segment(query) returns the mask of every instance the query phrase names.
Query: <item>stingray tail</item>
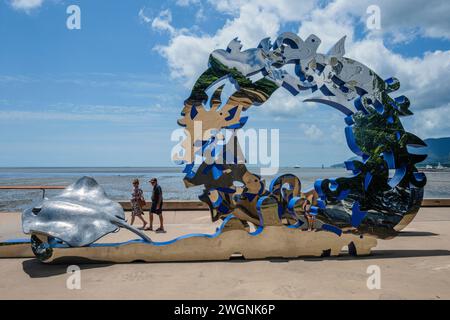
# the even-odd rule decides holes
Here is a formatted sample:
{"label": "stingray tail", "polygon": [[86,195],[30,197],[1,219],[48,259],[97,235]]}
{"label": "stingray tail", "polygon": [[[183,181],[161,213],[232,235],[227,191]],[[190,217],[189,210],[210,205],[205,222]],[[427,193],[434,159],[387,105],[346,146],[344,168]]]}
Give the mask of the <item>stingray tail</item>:
{"label": "stingray tail", "polygon": [[136,228],[135,228],[127,223],[126,221],[119,219],[118,219],[113,222],[117,225],[117,226],[125,228],[134,233],[140,237],[145,241],[151,243],[153,242],[145,233]]}

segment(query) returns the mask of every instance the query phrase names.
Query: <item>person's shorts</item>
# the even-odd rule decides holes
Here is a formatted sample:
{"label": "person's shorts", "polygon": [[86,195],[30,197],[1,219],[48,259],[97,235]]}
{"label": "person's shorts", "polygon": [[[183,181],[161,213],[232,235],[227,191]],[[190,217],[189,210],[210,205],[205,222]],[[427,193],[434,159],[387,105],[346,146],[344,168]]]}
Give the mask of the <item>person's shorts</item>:
{"label": "person's shorts", "polygon": [[156,209],[157,204],[156,202],[152,202],[152,207],[151,205],[150,213],[154,213],[159,215],[162,214],[163,201],[162,203],[161,201],[161,205],[159,209]]}

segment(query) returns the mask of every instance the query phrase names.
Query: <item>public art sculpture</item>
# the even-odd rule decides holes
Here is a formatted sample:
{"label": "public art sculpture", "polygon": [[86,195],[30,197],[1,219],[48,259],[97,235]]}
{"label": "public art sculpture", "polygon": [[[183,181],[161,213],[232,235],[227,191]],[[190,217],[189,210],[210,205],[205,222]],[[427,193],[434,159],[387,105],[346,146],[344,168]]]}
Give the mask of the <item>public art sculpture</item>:
{"label": "public art sculpture", "polygon": [[[213,221],[223,220],[215,234],[190,234],[165,242],[154,242],[146,235],[125,222],[122,208],[108,199],[99,185],[91,178],[83,178],[68,188],[59,196],[23,213],[23,231],[32,235],[31,243],[33,252],[41,261],[53,262],[75,257],[96,261],[128,262],[137,260],[150,261],[214,260],[228,259],[233,253],[240,253],[246,258],[317,256],[338,255],[346,245],[351,255],[368,254],[376,244],[376,238],[387,239],[394,237],[416,216],[421,204],[426,177],[414,166],[425,159],[426,155],[414,153],[412,149],[427,146],[420,138],[404,130],[399,117],[411,115],[409,99],[403,96],[393,98],[389,95],[400,88],[400,82],[397,78],[382,79],[373,71],[359,62],[345,57],[344,36],[325,54],[317,53],[321,40],[313,34],[304,40],[292,33],[282,33],[272,45],[268,38],[262,40],[258,47],[242,51],[240,41],[233,39],[226,49],[214,50],[209,57],[209,67],[196,81],[190,95],[186,100],[178,124],[184,128],[185,136],[182,153],[175,156],[175,160],[184,165],[186,187],[204,185],[204,191],[198,198],[208,204]],[[301,180],[293,174],[279,175],[267,187],[260,175],[248,171],[235,133],[246,125],[245,111],[254,106],[261,107],[280,86],[294,95],[304,92],[313,94],[304,101],[326,104],[343,113],[347,144],[359,159],[344,162],[350,174],[344,177],[317,180],[311,190],[302,190]],[[93,243],[98,239],[123,227],[139,235],[143,239],[113,244]],[[2,243],[0,255],[24,256],[29,241],[10,241]],[[312,204],[311,214],[315,215],[314,232],[305,231],[307,224],[303,210],[306,199]],[[9,248],[22,248],[15,251]]]}
{"label": "public art sculpture", "polygon": [[[304,224],[301,203],[309,198],[313,203],[312,210],[322,224],[320,228],[340,234],[344,232],[370,235],[381,238],[393,237],[413,219],[421,204],[426,177],[415,168],[416,163],[423,161],[427,155],[411,154],[408,148],[427,146],[421,139],[403,129],[399,116],[413,115],[409,108],[410,102],[404,95],[392,99],[389,94],[399,89],[400,83],[396,78],[382,79],[373,71],[359,62],[344,57],[345,36],[335,44],[327,54],[316,53],[321,41],[317,36],[311,35],[304,41],[294,33],[282,33],[271,46],[270,39],[263,39],[257,48],[241,51],[241,43],[236,39],[232,40],[226,50],[214,50],[209,58],[209,67],[197,80],[190,96],[186,101],[179,124],[185,127],[187,138],[184,146],[187,151],[180,160],[185,162],[185,185],[205,185],[205,192],[200,198],[210,206],[213,220],[232,214],[243,221],[250,221],[259,226],[279,223],[284,217]],[[275,179],[266,191],[264,183],[258,175],[250,173],[238,157],[239,151],[231,156],[217,155],[218,159],[235,159],[224,164],[207,158],[196,170],[192,161],[199,152],[208,155],[206,149],[216,150],[221,141],[223,154],[233,152],[227,145],[235,142],[231,138],[226,142],[221,134],[222,129],[238,129],[244,126],[248,119],[241,114],[254,105],[261,105],[281,86],[295,96],[302,91],[312,92],[314,96],[303,100],[325,104],[337,109],[343,113],[345,124],[345,134],[349,148],[361,159],[344,162],[352,174],[346,177],[317,180],[312,191],[302,192],[300,180],[293,175],[283,175]],[[277,206],[278,217],[264,217],[260,211],[264,204]],[[192,143],[196,121],[202,122],[202,140]],[[295,75],[289,74],[283,67],[289,64],[294,65]],[[239,190],[233,186],[233,181],[238,181],[244,185]],[[262,75],[259,80],[252,82],[249,78],[258,74]],[[229,95],[223,95],[226,88]]]}

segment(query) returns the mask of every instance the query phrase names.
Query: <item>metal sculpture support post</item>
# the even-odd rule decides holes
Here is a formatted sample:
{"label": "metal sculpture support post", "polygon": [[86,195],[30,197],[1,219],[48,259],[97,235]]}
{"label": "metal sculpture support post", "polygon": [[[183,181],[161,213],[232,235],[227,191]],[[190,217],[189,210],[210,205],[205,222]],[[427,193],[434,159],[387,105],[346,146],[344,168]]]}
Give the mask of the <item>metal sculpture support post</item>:
{"label": "metal sculpture support post", "polygon": [[[31,235],[31,241],[13,240],[1,243],[0,256],[26,256],[32,253],[24,247],[31,245],[34,255],[44,262],[57,262],[69,258],[82,258],[86,261],[106,261],[110,262],[216,260],[229,259],[232,254],[239,253],[248,258],[315,256],[338,255],[346,245],[352,255],[369,254],[377,238],[386,239],[396,236],[416,215],[421,205],[426,178],[414,165],[425,159],[426,155],[412,153],[412,149],[426,146],[423,141],[411,133],[405,131],[400,121],[401,116],[411,115],[409,100],[403,96],[391,98],[390,94],[399,89],[400,83],[396,78],[382,79],[373,71],[359,62],[345,57],[344,36],[326,54],[316,53],[321,41],[315,34],[304,40],[292,33],[283,33],[272,44],[268,38],[261,41],[258,47],[242,51],[240,41],[233,39],[225,50],[214,50],[209,57],[209,67],[196,81],[190,95],[186,100],[178,124],[184,128],[185,138],[182,143],[182,151],[174,159],[184,165],[184,182],[187,187],[204,185],[204,192],[198,197],[208,204],[213,221],[223,220],[215,234],[188,234],[166,242],[156,242],[126,223],[122,208],[107,198],[103,190],[93,179],[85,177],[66,189],[61,195],[23,212],[23,231]],[[344,177],[317,180],[311,190],[302,190],[301,180],[293,174],[284,174],[275,178],[267,187],[260,175],[248,171],[236,134],[246,123],[245,111],[254,106],[261,107],[280,86],[294,95],[301,93],[313,94],[302,101],[323,103],[343,113],[344,131],[348,146],[359,159],[344,162],[350,174]],[[95,243],[98,239],[122,227],[127,228],[142,238],[121,243]],[[309,214],[314,216],[314,232],[304,231],[308,223],[304,214],[306,200],[311,203]]]}

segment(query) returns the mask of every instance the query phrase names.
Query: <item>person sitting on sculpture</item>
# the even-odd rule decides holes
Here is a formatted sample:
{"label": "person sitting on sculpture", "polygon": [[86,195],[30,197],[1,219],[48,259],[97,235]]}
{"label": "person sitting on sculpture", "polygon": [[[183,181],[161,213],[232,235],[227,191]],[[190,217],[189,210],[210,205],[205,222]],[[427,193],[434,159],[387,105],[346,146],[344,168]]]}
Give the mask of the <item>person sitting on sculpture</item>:
{"label": "person sitting on sculpture", "polygon": [[159,218],[160,223],[160,227],[154,231],[159,232],[165,232],[163,224],[162,205],[163,207],[163,197],[162,190],[160,186],[157,182],[157,178],[153,178],[149,181],[153,188],[152,195],[151,200],[152,198],[152,203],[151,208],[149,212],[149,216],[150,226],[145,230],[149,230],[152,231],[153,229],[153,214],[157,214]]}
{"label": "person sitting on sculpture", "polygon": [[308,227],[307,231],[313,231],[314,228],[315,216],[311,214],[311,204],[310,200],[306,199],[303,204],[302,207],[306,219],[308,223]]}
{"label": "person sitting on sculpture", "polygon": [[139,188],[139,181],[138,179],[134,179],[132,183],[134,188],[133,189],[131,201],[132,207],[131,223],[129,224],[133,225],[134,222],[136,217],[137,217],[142,221],[143,225],[141,229],[145,229],[147,223],[143,217],[143,206],[145,205],[145,201],[142,189]]}

